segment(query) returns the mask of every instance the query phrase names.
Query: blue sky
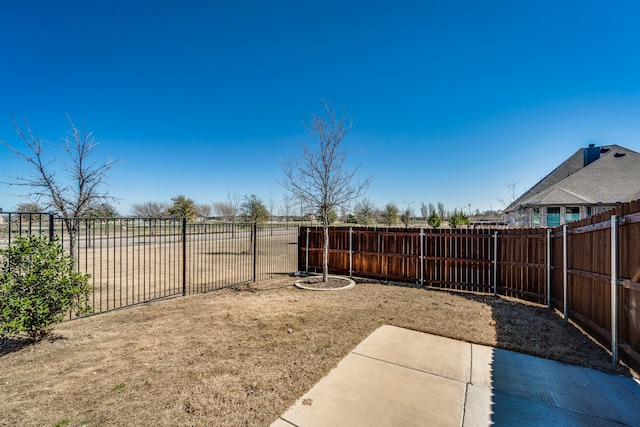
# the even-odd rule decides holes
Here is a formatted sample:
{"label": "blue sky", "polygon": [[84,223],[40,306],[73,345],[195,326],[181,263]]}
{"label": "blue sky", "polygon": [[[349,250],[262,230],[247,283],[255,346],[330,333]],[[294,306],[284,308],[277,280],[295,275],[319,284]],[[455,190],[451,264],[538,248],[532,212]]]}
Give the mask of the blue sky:
{"label": "blue sky", "polygon": [[[300,143],[311,143],[303,124],[310,112],[321,112],[323,98],[353,117],[353,129],[343,142],[351,165],[360,165],[360,174],[374,179],[366,196],[377,204],[412,202],[416,211],[421,202],[443,203],[446,208],[498,209],[510,195],[507,183],[518,182],[518,191],[526,190],[578,149],[589,144],[618,144],[640,152],[640,3],[633,1],[393,1],[107,1],[23,1],[0,3],[0,139],[21,146],[11,122],[10,110],[20,121],[24,116],[42,139],[58,144],[68,128],[66,113],[80,126],[84,121],[100,143],[94,157],[97,162],[109,157],[124,161],[109,174],[109,192],[121,200],[115,206],[121,214],[128,214],[131,204],[149,201],[167,201],[180,193],[201,203],[224,201],[229,193],[256,195],[279,202],[284,191],[279,184],[280,160],[300,152]],[[1,181],[25,174],[23,165],[2,148],[0,152]],[[0,184],[0,205],[6,212],[25,198],[16,196],[20,189]]]}

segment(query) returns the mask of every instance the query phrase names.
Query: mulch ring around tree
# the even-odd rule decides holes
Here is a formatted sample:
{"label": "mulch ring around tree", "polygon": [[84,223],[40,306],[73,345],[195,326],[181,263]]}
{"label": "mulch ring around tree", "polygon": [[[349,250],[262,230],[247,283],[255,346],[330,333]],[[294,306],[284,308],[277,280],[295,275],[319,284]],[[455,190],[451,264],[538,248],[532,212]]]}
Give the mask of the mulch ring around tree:
{"label": "mulch ring around tree", "polygon": [[297,288],[309,290],[325,290],[325,291],[349,289],[355,287],[355,282],[349,278],[334,276],[328,276],[326,282],[323,282],[323,276],[309,276],[298,279],[294,284]]}

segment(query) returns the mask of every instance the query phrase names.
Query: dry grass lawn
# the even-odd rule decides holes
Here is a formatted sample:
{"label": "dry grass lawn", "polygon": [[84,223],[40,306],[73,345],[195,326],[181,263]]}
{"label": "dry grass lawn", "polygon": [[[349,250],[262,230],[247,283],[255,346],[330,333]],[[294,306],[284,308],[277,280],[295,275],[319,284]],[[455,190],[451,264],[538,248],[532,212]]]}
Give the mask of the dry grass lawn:
{"label": "dry grass lawn", "polygon": [[[389,324],[467,341],[523,352],[612,372],[609,354],[570,324],[565,326],[556,313],[545,308],[498,297],[454,293],[362,282],[351,290],[331,292],[304,291],[293,287],[293,278],[281,279],[184,298],[161,301],[61,324],[54,329],[53,339],[30,346],[22,346],[15,340],[3,342],[0,360],[0,424],[10,426],[81,426],[185,425],[204,426],[267,426],[326,374],[353,348],[380,325]],[[621,366],[616,372],[625,375],[636,374]]]}

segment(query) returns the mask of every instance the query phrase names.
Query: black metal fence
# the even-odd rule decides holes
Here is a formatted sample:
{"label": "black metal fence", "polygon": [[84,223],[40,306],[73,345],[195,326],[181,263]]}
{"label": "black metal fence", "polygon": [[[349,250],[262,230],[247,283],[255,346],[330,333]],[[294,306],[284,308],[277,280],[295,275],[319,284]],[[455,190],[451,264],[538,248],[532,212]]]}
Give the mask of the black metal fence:
{"label": "black metal fence", "polygon": [[0,213],[0,248],[8,246],[17,236],[36,234],[60,238],[64,246],[75,258],[77,270],[91,275],[93,291],[89,298],[94,314],[166,297],[193,295],[244,283],[261,281],[295,271],[297,267],[297,245],[298,227],[286,224],[269,224],[202,222],[188,223],[184,218],[98,218],[80,219],[58,218],[51,214],[31,213]]}

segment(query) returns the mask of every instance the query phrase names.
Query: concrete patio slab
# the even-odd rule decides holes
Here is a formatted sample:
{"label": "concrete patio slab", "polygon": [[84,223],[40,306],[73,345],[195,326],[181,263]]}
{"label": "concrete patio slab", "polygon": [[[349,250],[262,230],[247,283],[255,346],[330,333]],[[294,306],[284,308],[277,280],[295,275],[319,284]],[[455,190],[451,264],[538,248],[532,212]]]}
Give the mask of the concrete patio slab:
{"label": "concrete patio slab", "polygon": [[[474,357],[472,365],[473,379],[470,385],[467,397],[467,406],[477,405],[473,397],[478,394],[486,406],[486,393],[478,392],[478,388],[483,387],[492,391],[491,408],[493,421],[506,418],[511,414],[519,414],[519,420],[528,419],[535,425],[542,425],[535,422],[541,417],[548,422],[550,418],[561,420],[558,425],[609,425],[607,423],[640,426],[640,388],[637,382],[632,379],[555,361],[489,347],[474,345],[472,350]],[[634,401],[638,406],[630,405]]]}
{"label": "concrete patio slab", "polygon": [[424,372],[433,374],[465,383],[470,380],[471,364],[471,344],[466,342],[453,340],[439,336],[421,333],[406,329],[389,326],[382,326],[375,331],[351,352]]}
{"label": "concrete patio slab", "polygon": [[425,419],[434,425],[447,426],[460,426],[463,414],[459,411],[443,411],[442,408],[461,408],[464,402],[465,388],[463,383],[352,353],[345,357],[334,370],[325,377],[310,391],[297,401],[282,419],[296,426],[388,426],[392,425],[405,426],[425,426]]}
{"label": "concrete patio slab", "polygon": [[632,379],[540,358],[389,326],[382,326],[369,336],[275,422],[271,427],[355,426],[491,426],[546,426],[551,425],[574,426],[640,426],[640,383]]}

